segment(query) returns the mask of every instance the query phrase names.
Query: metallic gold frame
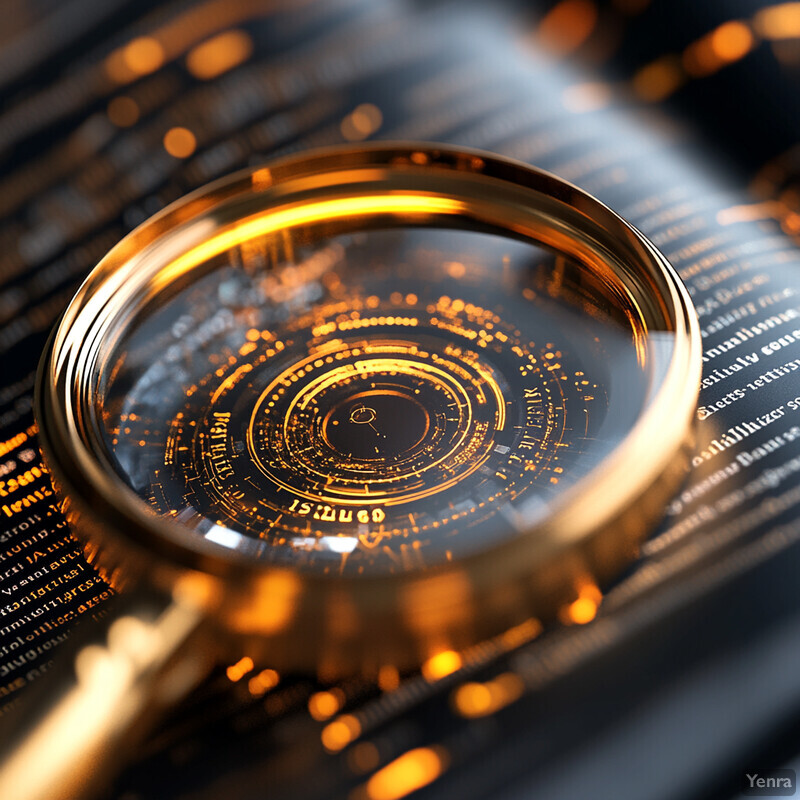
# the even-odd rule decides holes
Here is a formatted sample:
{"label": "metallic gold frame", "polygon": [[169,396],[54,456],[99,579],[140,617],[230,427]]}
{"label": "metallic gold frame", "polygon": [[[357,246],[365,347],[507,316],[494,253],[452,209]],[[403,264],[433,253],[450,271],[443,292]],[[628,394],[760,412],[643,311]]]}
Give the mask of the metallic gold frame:
{"label": "metallic gold frame", "polygon": [[[153,586],[199,609],[254,652],[264,653],[277,668],[319,669],[327,675],[349,671],[375,672],[382,664],[411,667],[443,648],[461,649],[534,616],[548,615],[573,600],[586,580],[604,582],[635,555],[637,543],[657,519],[684,470],[701,376],[700,337],[690,298],[670,265],[645,237],[596,199],[550,174],[491,154],[448,147],[397,143],[333,149],[295,156],[223,179],[180,200],[127,236],[102,260],[77,293],[43,355],[37,384],[36,409],[43,449],[71,525],[90,558],[117,587]],[[204,541],[192,543],[175,521],[156,518],[99,458],[92,444],[95,433],[82,409],[92,393],[94,345],[126,314],[126,293],[133,284],[155,293],[230,244],[306,221],[345,224],[355,215],[387,220],[400,213],[424,223],[443,218],[469,228],[503,230],[565,253],[582,263],[612,291],[623,294],[646,331],[670,331],[673,348],[662,386],[625,441],[595,471],[568,490],[547,519],[492,549],[425,572],[349,579],[300,574],[251,562]]]}

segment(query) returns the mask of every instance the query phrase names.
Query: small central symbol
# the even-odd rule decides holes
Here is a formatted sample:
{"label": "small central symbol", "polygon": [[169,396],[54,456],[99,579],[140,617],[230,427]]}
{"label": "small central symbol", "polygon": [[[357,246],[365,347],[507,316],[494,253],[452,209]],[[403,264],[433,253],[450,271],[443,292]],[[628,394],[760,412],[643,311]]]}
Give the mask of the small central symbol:
{"label": "small central symbol", "polygon": [[361,405],[353,409],[350,416],[350,421],[356,424],[372,424],[376,418],[376,413],[374,409]]}
{"label": "small central symbol", "polygon": [[378,436],[385,438],[377,429],[373,424],[377,416],[376,411],[372,408],[363,405],[359,405],[352,409],[350,416],[349,421],[355,424],[362,425],[369,425]]}

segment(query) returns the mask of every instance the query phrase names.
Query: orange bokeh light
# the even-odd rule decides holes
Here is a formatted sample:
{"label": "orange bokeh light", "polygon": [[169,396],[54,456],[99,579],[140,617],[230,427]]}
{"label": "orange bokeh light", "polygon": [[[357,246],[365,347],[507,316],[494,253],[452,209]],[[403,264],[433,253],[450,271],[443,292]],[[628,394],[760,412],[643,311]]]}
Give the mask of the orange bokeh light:
{"label": "orange bokeh light", "polygon": [[222,33],[194,47],[188,54],[186,60],[187,67],[194,77],[203,80],[210,80],[226,72],[242,63],[249,58],[253,50],[253,43],[251,38],[246,32],[239,30],[231,30]]}
{"label": "orange bokeh light", "polygon": [[165,135],[163,141],[164,147],[169,154],[176,158],[185,158],[193,154],[197,145],[196,138],[192,132],[186,128],[182,127],[172,127]]}
{"label": "orange bokeh light", "polygon": [[431,680],[435,680],[440,679],[458,670],[462,665],[462,659],[459,653],[451,650],[445,650],[434,655],[425,662],[422,667],[422,672],[426,679]]}
{"label": "orange bokeh light", "polygon": [[397,800],[429,784],[443,772],[447,765],[447,754],[442,747],[424,747],[408,751],[374,774],[366,784],[366,797],[370,800]]}

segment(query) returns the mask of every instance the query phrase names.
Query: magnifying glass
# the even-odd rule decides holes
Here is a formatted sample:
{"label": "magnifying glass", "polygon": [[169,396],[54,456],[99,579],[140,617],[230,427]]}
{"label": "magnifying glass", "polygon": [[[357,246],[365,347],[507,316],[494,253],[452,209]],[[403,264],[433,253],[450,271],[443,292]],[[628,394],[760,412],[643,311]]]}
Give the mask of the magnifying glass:
{"label": "magnifying glass", "polygon": [[532,618],[551,618],[589,585],[603,585],[631,560],[684,471],[701,371],[699,331],[688,294],[663,256],[638,232],[597,200],[550,174],[486,153],[438,146],[382,145],[314,152],[235,174],[185,197],[128,235],[96,267],[70,304],[41,361],[35,402],[42,447],[69,521],[93,565],[134,604],[77,654],[57,698],[47,695],[0,773],[1,797],[78,797],[150,710],[172,703],[201,676],[212,652],[246,648],[280,670],[372,674],[386,664],[407,670],[444,649],[460,650]]}

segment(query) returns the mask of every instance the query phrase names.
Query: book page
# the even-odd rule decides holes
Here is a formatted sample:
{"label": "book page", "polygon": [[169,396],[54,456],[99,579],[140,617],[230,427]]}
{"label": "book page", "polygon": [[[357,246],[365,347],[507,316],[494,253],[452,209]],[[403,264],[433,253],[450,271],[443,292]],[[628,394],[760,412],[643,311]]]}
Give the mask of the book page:
{"label": "book page", "polygon": [[[266,785],[271,798],[340,796],[361,790],[377,768],[418,747],[442,747],[436,779],[444,796],[483,796],[543,768],[553,752],[568,752],[613,712],[602,703],[606,695],[624,712],[686,668],[677,650],[699,659],[754,635],[763,618],[738,623],[748,603],[788,615],[799,610],[792,570],[800,556],[800,252],[776,215],[750,194],[731,163],[678,112],[646,100],[630,84],[548,52],[541,37],[546,16],[503,4],[370,2],[355,0],[277,4],[211,1],[165,5],[76,51],[48,81],[9,93],[0,120],[0,146],[6,166],[0,184],[0,360],[0,714],[6,713],[45,670],[78,618],[102,615],[112,591],[88,565],[68,532],[41,459],[31,407],[36,364],[50,330],[88,270],[127,232],[188,191],[244,166],[321,145],[372,140],[421,139],[485,149],[547,169],[591,192],[642,231],[668,258],[690,290],[703,332],[704,367],[693,468],[635,563],[586,619],[565,619],[543,632],[535,624],[508,639],[460,656],[452,674],[384,675],[380,687],[357,682],[325,687],[304,676],[272,676],[268,662],[224,669],[163,729],[120,782],[119,797],[257,797]],[[708,713],[706,726],[685,734],[700,763],[711,763],[747,725]],[[766,671],[751,678],[754,696],[763,691],[766,725],[784,698],[798,698],[800,678]],[[499,679],[507,675],[507,701],[491,713],[473,715],[458,688]],[[331,740],[330,726],[344,712],[357,722],[361,752]],[[738,580],[748,587],[725,608],[718,595]],[[560,696],[570,676],[583,687],[567,702]],[[658,648],[648,639],[664,620]]]}

